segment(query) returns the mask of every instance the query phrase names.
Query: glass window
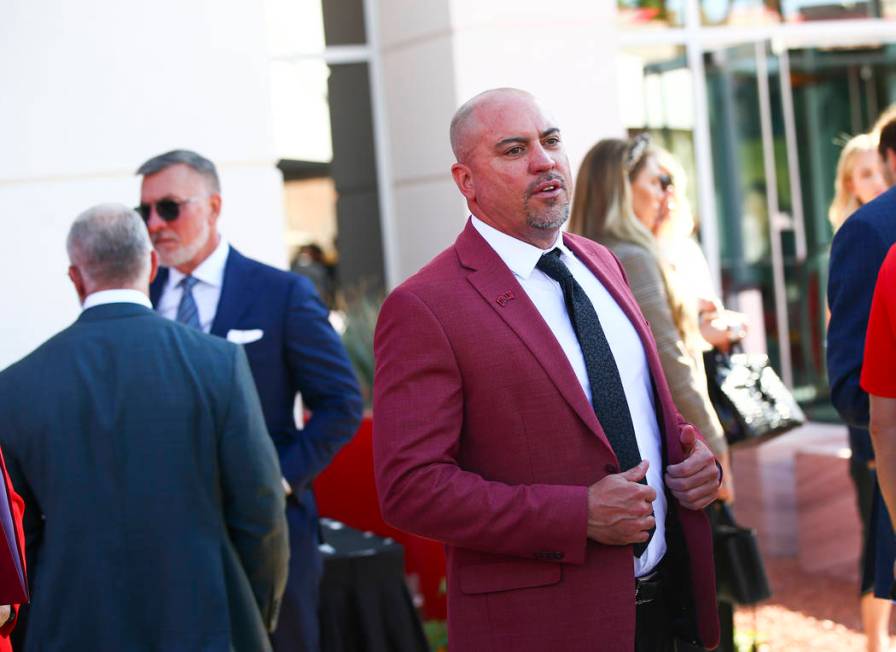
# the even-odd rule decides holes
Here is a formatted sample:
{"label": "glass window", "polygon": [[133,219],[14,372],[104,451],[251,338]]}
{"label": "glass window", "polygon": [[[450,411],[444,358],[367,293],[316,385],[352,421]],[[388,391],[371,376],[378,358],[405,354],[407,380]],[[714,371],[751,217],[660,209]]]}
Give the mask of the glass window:
{"label": "glass window", "polygon": [[619,25],[624,28],[655,28],[683,26],[684,20],[685,0],[617,0],[617,15]]}
{"label": "glass window", "polygon": [[366,43],[366,32],[363,5],[363,0],[323,0],[323,12],[326,42],[328,46],[339,45],[357,45]]}
{"label": "glass window", "polygon": [[776,0],[701,0],[701,20],[704,25],[713,26],[729,25],[734,26],[750,26],[775,24],[781,22],[781,12],[780,3]]}
{"label": "glass window", "polygon": [[776,24],[781,22],[798,23],[822,20],[837,20],[888,17],[896,17],[896,0],[861,0],[841,2],[834,0],[700,0],[702,24],[709,26],[756,26]]}
{"label": "glass window", "polygon": [[647,131],[654,143],[670,152],[682,166],[687,180],[680,180],[677,187],[684,189],[691,207],[697,208],[696,173],[696,163],[694,145],[693,79],[688,67],[684,48],[680,46],[662,46],[649,48],[626,49],[619,53],[617,64],[618,95],[625,128],[629,134]]}

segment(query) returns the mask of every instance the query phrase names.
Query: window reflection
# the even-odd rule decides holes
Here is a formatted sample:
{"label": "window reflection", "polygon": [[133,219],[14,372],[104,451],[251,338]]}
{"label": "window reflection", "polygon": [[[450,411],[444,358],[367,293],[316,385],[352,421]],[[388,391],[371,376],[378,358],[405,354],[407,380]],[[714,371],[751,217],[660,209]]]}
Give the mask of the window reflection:
{"label": "window reflection", "polygon": [[821,0],[700,0],[702,25],[711,26],[756,26],[777,24],[781,22],[792,23],[801,23],[814,21],[860,19],[896,16],[896,0],[857,0],[853,1]]}
{"label": "window reflection", "polygon": [[685,0],[617,0],[617,13],[619,24],[625,28],[684,26],[684,14]]}

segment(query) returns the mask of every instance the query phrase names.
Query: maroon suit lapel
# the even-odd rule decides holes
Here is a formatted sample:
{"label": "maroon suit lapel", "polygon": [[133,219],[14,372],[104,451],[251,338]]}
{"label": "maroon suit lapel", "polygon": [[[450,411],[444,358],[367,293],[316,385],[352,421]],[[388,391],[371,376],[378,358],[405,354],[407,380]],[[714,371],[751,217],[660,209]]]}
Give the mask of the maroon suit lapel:
{"label": "maroon suit lapel", "polygon": [[533,303],[512,272],[469,222],[454,245],[461,263],[471,271],[467,279],[486,302],[511,329],[539,362],[560,393],[582,420],[611,451],[612,449],[580,384],[562,348]]}

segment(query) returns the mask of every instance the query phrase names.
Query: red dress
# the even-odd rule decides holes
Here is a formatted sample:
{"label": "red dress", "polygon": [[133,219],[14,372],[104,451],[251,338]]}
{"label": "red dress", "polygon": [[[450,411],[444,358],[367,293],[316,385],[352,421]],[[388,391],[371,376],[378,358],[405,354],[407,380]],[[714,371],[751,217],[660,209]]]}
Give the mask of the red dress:
{"label": "red dress", "polygon": [[864,357],[860,383],[863,390],[874,395],[889,398],[896,398],[896,244],[889,251],[880,269],[874,293],[866,337]]}

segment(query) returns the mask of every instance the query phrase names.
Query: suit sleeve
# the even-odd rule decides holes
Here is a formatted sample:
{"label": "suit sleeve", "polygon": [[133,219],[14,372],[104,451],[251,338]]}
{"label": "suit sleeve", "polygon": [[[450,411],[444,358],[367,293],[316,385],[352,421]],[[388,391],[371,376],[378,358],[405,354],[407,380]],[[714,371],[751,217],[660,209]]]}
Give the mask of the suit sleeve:
{"label": "suit sleeve", "polygon": [[888,244],[872,226],[863,220],[847,219],[834,238],[831,251],[828,286],[828,300],[831,316],[828,328],[827,347],[827,363],[832,402],[843,420],[851,426],[867,429],[869,418],[869,396],[859,387],[868,321],[877,276],[887,252]]}
{"label": "suit sleeve", "polygon": [[219,442],[219,454],[224,512],[228,531],[253,590],[265,624],[272,632],[276,624],[280,601],[286,582],[289,551],[285,515],[285,499],[276,451],[267,432],[259,400],[244,351],[236,346],[230,394]]}
{"label": "suit sleeve", "polygon": [[890,251],[881,268],[874,293],[867,329],[864,359],[861,374],[861,388],[870,395],[888,398],[896,398],[896,376],[892,373],[896,364],[896,333],[894,317],[896,317],[896,303],[893,296],[896,291],[896,245]]}
{"label": "suit sleeve", "polygon": [[301,393],[304,405],[310,410],[311,416],[296,441],[281,457],[284,477],[296,491],[308,486],[316,475],[327,465],[342,445],[349,441],[358,428],[363,410],[363,403],[358,383],[345,350],[338,335],[329,323],[327,311],[308,280],[297,276],[291,292],[286,320],[286,353],[290,376],[294,391]]}
{"label": "suit sleeve", "polygon": [[435,315],[423,301],[411,293],[398,288],[386,301],[381,311],[375,335],[376,372],[374,386],[374,461],[377,487],[384,518],[395,527],[456,546],[498,554],[544,559],[544,551],[557,551],[551,559],[571,563],[583,563],[587,544],[587,486],[513,485],[487,480],[474,472],[461,467],[459,460],[464,415],[462,374],[449,341]]}
{"label": "suit sleeve", "polygon": [[688,350],[674,321],[660,270],[654,258],[645,250],[643,256],[639,253],[625,256],[621,260],[632,291],[643,314],[649,323],[654,337],[662,366],[674,403],[686,421],[697,428],[714,454],[718,456],[728,450],[722,428],[708,395],[705,371],[702,364],[702,358],[698,359]]}

